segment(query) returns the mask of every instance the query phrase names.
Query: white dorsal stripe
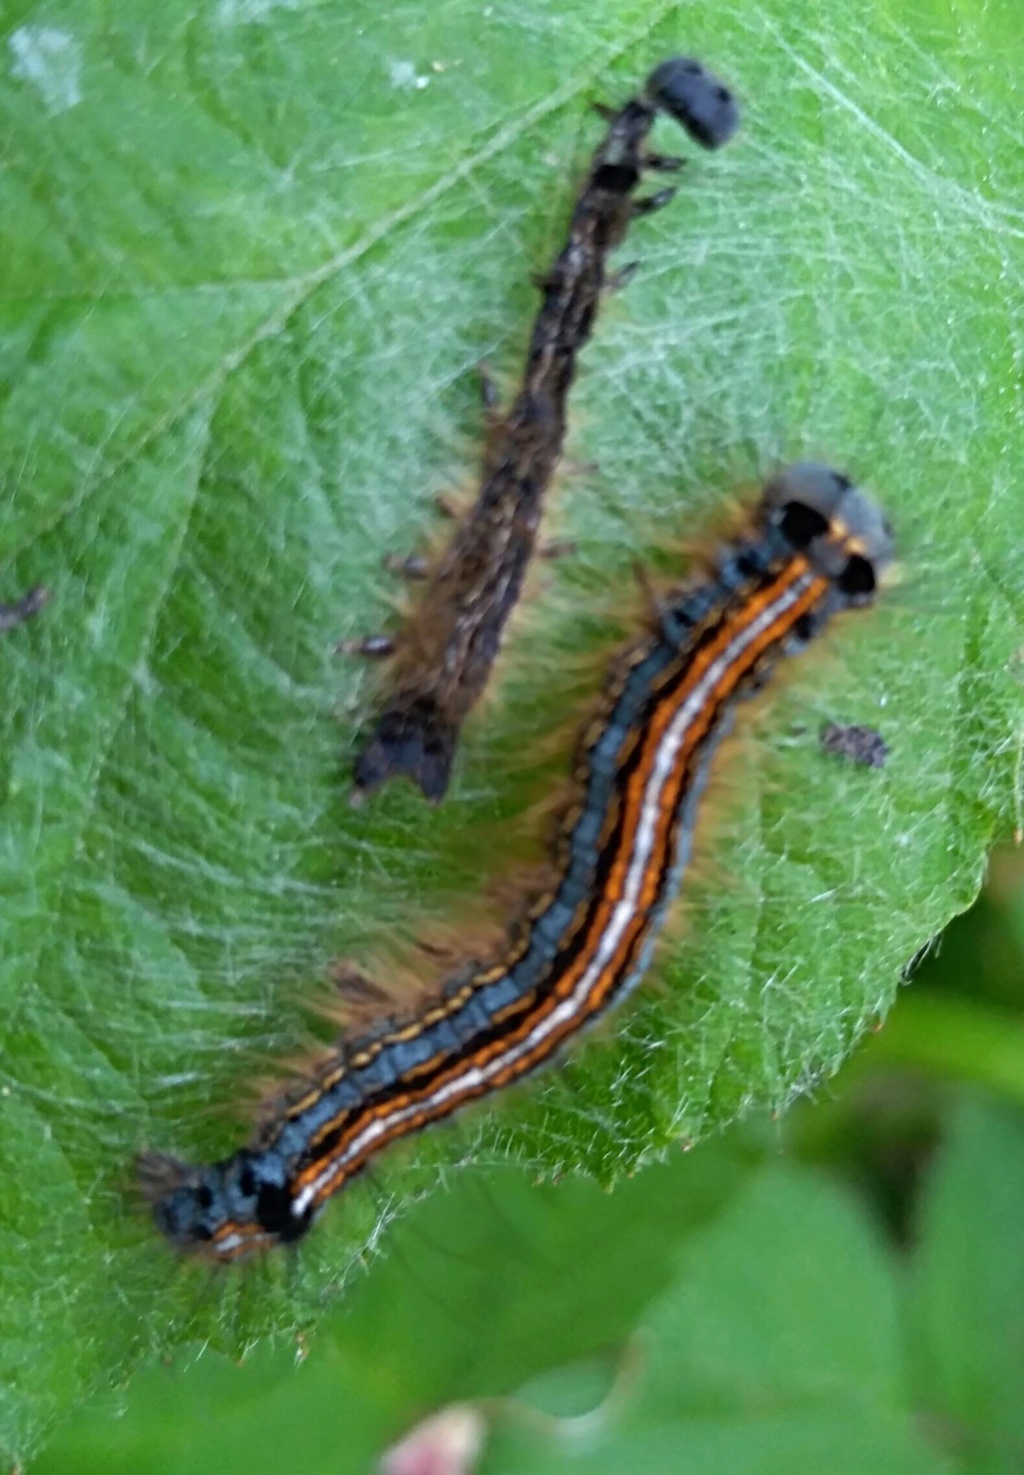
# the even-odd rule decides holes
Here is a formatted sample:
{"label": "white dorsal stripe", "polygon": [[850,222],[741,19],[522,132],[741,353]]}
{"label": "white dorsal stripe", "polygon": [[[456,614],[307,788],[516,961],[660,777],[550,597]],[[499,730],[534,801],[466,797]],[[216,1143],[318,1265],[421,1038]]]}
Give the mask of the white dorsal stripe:
{"label": "white dorsal stripe", "polygon": [[489,1082],[535,1052],[549,1036],[556,1035],[580,1012],[636,916],[653,850],[663,792],[693,723],[701,716],[726,672],[739,661],[760,636],[803,597],[818,577],[809,570],[791,583],[747,625],[743,626],[702,676],[674,716],[661,741],[645,789],[623,890],[595,952],[571,994],[536,1024],[531,1033],[483,1065],[472,1065],[435,1091],[368,1123],[350,1142],[344,1153],[333,1159],[294,1199],[290,1210],[295,1217],[302,1217],[316,1199],[329,1190],[332,1182],[373,1149],[375,1142],[398,1126],[424,1113],[429,1116],[455,1098],[480,1094]]}

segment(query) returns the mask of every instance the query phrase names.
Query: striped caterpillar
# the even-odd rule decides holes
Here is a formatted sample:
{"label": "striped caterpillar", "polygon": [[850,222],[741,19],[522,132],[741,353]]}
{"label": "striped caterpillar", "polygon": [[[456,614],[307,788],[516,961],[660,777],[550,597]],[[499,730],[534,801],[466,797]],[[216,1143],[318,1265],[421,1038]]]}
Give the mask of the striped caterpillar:
{"label": "striped caterpillar", "polygon": [[891,551],[890,531],[875,504],[847,479],[822,466],[802,462],[769,481],[746,534],[725,545],[704,580],[682,588],[658,606],[655,628],[630,646],[614,664],[599,717],[585,727],[574,764],[575,797],[552,841],[551,884],[530,899],[497,958],[453,972],[432,1002],[342,1042],[313,1067],[310,1079],[283,1101],[249,1146],[210,1166],[194,1168],[161,1154],[143,1153],[139,1162],[141,1183],[161,1230],[178,1246],[225,1262],[303,1237],[324,1205],[388,1145],[519,1079],[557,1054],[580,1031],[630,992],[648,968],[653,946],[689,860],[697,811],[719,741],[731,725],[737,702],[762,687],[776,660],[801,653],[836,613],[870,604]]}
{"label": "striped caterpillar", "polygon": [[666,205],[676,191],[668,188],[639,200],[633,196],[645,170],[672,171],[683,161],[647,152],[647,140],[658,112],[670,113],[702,146],[715,149],[729,140],[739,117],[732,94],[696,61],[674,57],[649,76],[644,93],[617,110],[598,109],[609,124],[573,210],[566,244],[538,284],[544,296],[533,327],[521,388],[507,416],[497,422],[489,439],[480,494],[428,580],[416,610],[397,640],[375,635],[347,647],[368,655],[392,655],[388,697],[354,764],[354,800],[398,776],[410,778],[432,802],[444,797],[462,724],[485,688],[536,544],[543,500],[562,451],[566,428],[566,404],[580,352],[590,337],[612,250],[621,243],[633,218]]}

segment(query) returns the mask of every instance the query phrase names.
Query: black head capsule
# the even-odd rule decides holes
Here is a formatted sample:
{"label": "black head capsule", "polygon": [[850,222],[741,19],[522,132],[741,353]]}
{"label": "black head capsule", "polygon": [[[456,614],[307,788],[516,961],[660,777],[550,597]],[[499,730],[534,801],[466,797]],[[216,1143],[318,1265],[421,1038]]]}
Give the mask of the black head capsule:
{"label": "black head capsule", "polygon": [[733,94],[721,80],[692,58],[676,57],[661,64],[650,74],[644,91],[651,104],[668,113],[680,123],[697,143],[710,150],[718,149],[731,138],[739,123],[739,107]]}
{"label": "black head capsule", "polygon": [[805,554],[814,567],[829,578],[846,604],[865,604],[873,598],[882,572],[892,559],[893,549],[891,529],[874,501],[844,475],[820,463],[804,462],[791,465],[771,480],[765,488],[764,505],[768,519],[793,548]]}

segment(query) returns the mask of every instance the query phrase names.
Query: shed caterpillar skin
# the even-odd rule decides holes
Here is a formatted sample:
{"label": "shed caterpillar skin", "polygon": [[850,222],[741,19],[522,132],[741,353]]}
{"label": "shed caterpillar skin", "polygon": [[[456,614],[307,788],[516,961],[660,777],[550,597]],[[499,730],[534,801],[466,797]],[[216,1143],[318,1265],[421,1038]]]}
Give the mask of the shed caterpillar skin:
{"label": "shed caterpillar skin", "polygon": [[34,617],[50,599],[50,591],[42,585],[36,585],[18,600],[11,603],[0,603],[0,635]]}
{"label": "shed caterpillar skin", "polygon": [[657,627],[626,650],[613,667],[600,714],[582,733],[574,767],[575,798],[552,844],[552,885],[532,897],[494,962],[454,969],[435,998],[414,1013],[388,1018],[331,1051],[246,1148],[211,1166],[194,1168],[159,1154],[143,1154],[139,1164],[144,1194],[152,1201],[157,1225],[177,1246],[225,1261],[302,1238],[324,1205],[388,1145],[519,1079],[557,1054],[573,1037],[638,984],[689,859],[697,810],[717,746],[730,725],[738,701],[761,687],[776,660],[800,653],[836,613],[870,604],[891,551],[890,533],[875,503],[845,478],[820,465],[795,464],[768,484],[747,534],[725,545],[704,581],[680,590],[659,606]]}
{"label": "shed caterpillar skin", "polygon": [[[476,501],[437,566],[428,572],[421,600],[395,645],[388,697],[354,765],[354,800],[398,776],[410,778],[432,802],[445,796],[461,726],[485,688],[537,540],[543,500],[564,445],[567,398],[581,350],[588,341],[607,276],[608,256],[625,236],[632,219],[666,205],[676,191],[668,188],[641,200],[633,196],[645,170],[676,170],[683,161],[647,153],[646,142],[658,112],[670,113],[704,148],[724,145],[737,126],[738,112],[730,91],[695,61],[677,57],[659,66],[648,79],[645,92],[616,111],[600,108],[609,125],[572,213],[567,242],[539,284],[543,297],[530,340],[522,386],[508,415],[496,425],[488,447],[483,483]],[[390,654],[391,642],[372,639],[355,647],[368,654]]]}
{"label": "shed caterpillar skin", "polygon": [[822,750],[857,764],[878,768],[884,767],[889,756],[889,747],[881,733],[869,726],[857,724],[839,724],[829,721],[824,724],[819,734],[819,743]]}

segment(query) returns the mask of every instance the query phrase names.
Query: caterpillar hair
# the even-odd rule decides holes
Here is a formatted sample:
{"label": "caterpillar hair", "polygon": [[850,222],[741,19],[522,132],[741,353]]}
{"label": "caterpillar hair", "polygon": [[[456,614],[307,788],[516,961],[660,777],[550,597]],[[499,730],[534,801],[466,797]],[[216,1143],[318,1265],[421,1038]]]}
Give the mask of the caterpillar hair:
{"label": "caterpillar hair", "polygon": [[837,613],[871,604],[891,551],[890,531],[875,504],[844,477],[822,466],[802,462],[770,480],[746,530],[721,548],[706,575],[659,602],[656,625],[615,660],[599,714],[582,731],[573,771],[574,795],[552,839],[550,880],[530,897],[491,961],[452,967],[434,998],[355,1032],[316,1062],[304,1083],[282,1101],[248,1146],[212,1166],[192,1167],[159,1153],[141,1155],[141,1184],[160,1228],[178,1247],[228,1262],[261,1248],[298,1241],[325,1204],[390,1144],[518,1080],[556,1055],[579,1032],[632,990],[645,973],[666,912],[687,867],[700,800],[720,741],[731,725],[738,701],[763,687],[776,661],[802,653]]}

